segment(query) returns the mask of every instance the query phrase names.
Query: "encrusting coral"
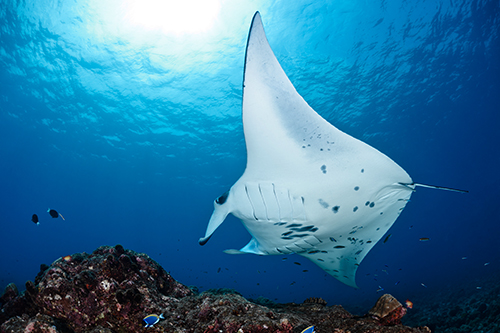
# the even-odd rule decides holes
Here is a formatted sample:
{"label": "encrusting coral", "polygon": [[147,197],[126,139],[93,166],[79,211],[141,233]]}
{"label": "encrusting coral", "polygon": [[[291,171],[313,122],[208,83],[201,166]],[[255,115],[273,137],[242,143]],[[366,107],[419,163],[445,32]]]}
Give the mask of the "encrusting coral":
{"label": "encrusting coral", "polygon": [[42,265],[41,270],[34,282],[28,281],[24,292],[19,295],[14,285],[9,286],[1,298],[0,321],[0,333],[28,332],[73,333],[99,333],[144,332],[143,318],[150,314],[163,315],[164,319],[147,328],[148,332],[166,332],[205,333],[217,332],[238,333],[259,333],[263,332],[286,333],[299,332],[311,325],[316,325],[316,332],[428,332],[426,328],[412,328],[399,325],[381,327],[379,318],[365,317],[355,317],[338,305],[327,307],[324,301],[318,298],[311,298],[304,304],[279,304],[268,302],[264,305],[248,301],[236,292],[229,290],[211,290],[200,294],[176,281],[157,263],[146,255],[125,249],[120,245],[113,247],[101,246],[91,254],[80,253],[58,259],[51,266]]}

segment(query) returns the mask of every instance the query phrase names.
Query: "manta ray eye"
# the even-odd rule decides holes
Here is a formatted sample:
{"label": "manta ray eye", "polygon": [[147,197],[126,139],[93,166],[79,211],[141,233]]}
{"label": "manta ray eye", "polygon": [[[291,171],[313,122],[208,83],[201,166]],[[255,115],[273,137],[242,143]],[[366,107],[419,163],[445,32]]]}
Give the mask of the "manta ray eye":
{"label": "manta ray eye", "polygon": [[215,202],[220,205],[224,204],[226,202],[229,192],[228,190],[227,192],[226,192],[216,199]]}

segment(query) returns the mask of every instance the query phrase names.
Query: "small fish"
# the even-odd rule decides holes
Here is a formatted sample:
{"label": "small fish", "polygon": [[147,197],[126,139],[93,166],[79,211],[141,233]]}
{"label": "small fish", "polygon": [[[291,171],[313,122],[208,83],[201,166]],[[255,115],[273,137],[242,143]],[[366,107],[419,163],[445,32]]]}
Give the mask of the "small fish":
{"label": "small fish", "polygon": [[429,241],[430,239],[431,238],[424,237],[422,238],[420,238],[419,241]]}
{"label": "small fish", "polygon": [[421,283],[422,286],[426,288],[429,288],[423,283]]}
{"label": "small fish", "polygon": [[394,284],[397,285],[401,282],[399,281],[398,281]]}
{"label": "small fish", "polygon": [[480,290],[481,289],[483,288],[481,287],[476,287],[476,289]]}
{"label": "small fish", "polygon": [[411,229],[413,228],[413,225],[412,225],[408,228]]}
{"label": "small fish", "polygon": [[315,326],[310,326],[308,327],[301,332],[302,333],[315,333]]}
{"label": "small fish", "polygon": [[71,261],[72,257],[71,255],[66,255],[68,256],[63,256],[65,257],[61,258],[67,262]]}
{"label": "small fish", "polygon": [[382,272],[385,272],[388,276],[389,272],[388,274],[387,270],[382,270]]}
{"label": "small fish", "polygon": [[286,257],[282,258],[282,261],[284,261],[288,259],[289,258]]}
{"label": "small fish", "polygon": [[486,266],[490,264],[491,263],[487,262],[483,265]]}
{"label": "small fish", "polygon": [[406,306],[408,309],[412,309],[413,307],[413,302],[411,302],[411,301],[407,299],[405,302]]}
{"label": "small fish", "polygon": [[466,257],[462,257],[462,260],[466,260],[468,258]]}
{"label": "small fish", "polygon": [[220,273],[221,269],[221,267],[219,267],[217,271],[217,273]]}
{"label": "small fish", "polygon": [[50,215],[53,218],[57,218],[59,215],[57,211],[53,209],[50,209],[50,207],[47,211]]}
{"label": "small fish", "polygon": [[145,323],[145,327],[151,327],[155,324],[161,320],[159,319],[164,319],[163,315],[161,313],[160,316],[159,316],[155,314],[153,314],[146,316],[143,320]]}
{"label": "small fish", "polygon": [[379,292],[384,290],[384,287],[383,289],[380,285],[376,292]]}
{"label": "small fish", "polygon": [[393,234],[389,234],[384,240],[383,243],[386,243],[392,235]]}
{"label": "small fish", "polygon": [[47,211],[50,215],[52,218],[56,218],[60,216],[64,221],[65,219],[61,214],[56,211],[57,210],[51,209],[49,208]]}
{"label": "small fish", "polygon": [[308,272],[308,270],[303,270],[303,272]]}
{"label": "small fish", "polygon": [[37,214],[33,214],[32,217],[31,221],[38,225],[39,225],[39,220]]}

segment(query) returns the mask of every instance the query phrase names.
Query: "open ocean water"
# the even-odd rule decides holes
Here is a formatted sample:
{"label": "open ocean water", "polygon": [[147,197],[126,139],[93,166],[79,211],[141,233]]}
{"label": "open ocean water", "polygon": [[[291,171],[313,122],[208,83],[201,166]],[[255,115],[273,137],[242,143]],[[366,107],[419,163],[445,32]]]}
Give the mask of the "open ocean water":
{"label": "open ocean water", "polygon": [[[234,288],[248,298],[265,297],[277,302],[300,302],[309,297],[322,297],[330,304],[341,304],[353,312],[366,312],[385,291],[400,299],[413,298],[416,312],[426,301],[445,291],[472,294],[482,292],[482,282],[500,277],[500,43],[500,1],[277,1],[209,0],[198,3],[185,0],[182,5],[148,0],[62,0],[0,1],[0,290],[13,281],[22,291],[26,280],[33,280],[42,265],[76,252],[91,252],[99,246],[122,244],[125,248],[147,253],[183,284],[196,286],[202,291],[211,288]],[[222,250],[243,247],[251,237],[236,218],[229,217],[203,248],[199,244],[213,209],[213,200],[226,191],[245,170],[246,154],[241,117],[242,79],[246,40],[252,16],[259,10],[271,47],[298,92],[321,116],[343,131],[380,150],[405,169],[416,182],[470,190],[465,194],[419,188],[389,232],[391,238],[376,245],[360,265],[356,280],[360,290],[342,284],[308,260],[298,255],[277,256],[227,255]],[[51,218],[46,209],[56,209],[66,220]],[[39,216],[40,226],[31,222],[32,213]]]}

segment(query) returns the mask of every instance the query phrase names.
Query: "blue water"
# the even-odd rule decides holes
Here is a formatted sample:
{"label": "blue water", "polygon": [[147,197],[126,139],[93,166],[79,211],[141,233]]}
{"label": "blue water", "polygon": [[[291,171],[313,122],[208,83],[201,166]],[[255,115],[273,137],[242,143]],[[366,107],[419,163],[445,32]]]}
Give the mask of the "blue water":
{"label": "blue water", "polygon": [[[280,302],[301,302],[308,297],[322,297],[331,304],[371,306],[380,295],[379,286],[399,298],[420,297],[446,287],[460,287],[465,281],[499,274],[500,189],[500,86],[499,1],[223,1],[212,5],[211,19],[201,28],[174,22],[191,22],[174,9],[156,8],[153,13],[165,13],[157,24],[140,23],[129,6],[133,1],[96,1],[3,0],[0,5],[0,289],[12,281],[22,289],[26,280],[34,280],[40,265],[77,252],[92,252],[97,246],[122,244],[126,248],[149,254],[180,282],[201,288],[234,288],[247,297],[263,296]],[[320,114],[338,128],[384,152],[405,169],[416,182],[467,189],[468,195],[420,188],[389,232],[390,240],[376,245],[357,270],[358,291],[342,284],[299,255],[263,257],[226,255],[222,250],[243,247],[251,237],[236,218],[230,216],[204,247],[198,245],[213,209],[213,200],[228,189],[245,170],[246,155],[241,118],[242,73],[246,39],[252,15],[260,10],[268,38],[279,61],[301,95]],[[199,5],[191,5],[188,17],[209,12]],[[58,210],[66,219],[52,219],[46,211],[48,207]],[[35,212],[41,218],[39,227],[29,220]],[[430,237],[430,242],[419,242],[421,237]]]}

